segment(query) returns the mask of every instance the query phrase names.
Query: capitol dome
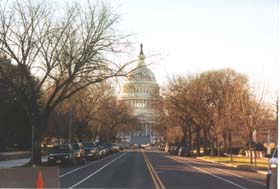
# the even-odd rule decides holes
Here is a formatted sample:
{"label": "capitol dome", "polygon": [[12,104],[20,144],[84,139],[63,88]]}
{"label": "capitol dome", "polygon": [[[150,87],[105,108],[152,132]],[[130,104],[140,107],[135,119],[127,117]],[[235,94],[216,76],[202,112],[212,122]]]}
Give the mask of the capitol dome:
{"label": "capitol dome", "polygon": [[148,67],[145,63],[145,57],[143,51],[143,46],[141,43],[141,49],[138,58],[138,63],[135,69],[132,70],[128,75],[122,87],[121,92],[119,96],[119,100],[127,104],[132,110],[132,115],[136,116],[139,120],[140,125],[136,125],[134,131],[126,136],[129,140],[128,141],[133,144],[141,144],[154,143],[158,136],[157,132],[153,128],[156,114],[153,108],[154,101],[159,98],[159,86],[156,81],[155,75]]}
{"label": "capitol dome", "polygon": [[[141,43],[141,49],[140,53],[138,57],[138,63],[135,69],[132,70],[128,75],[123,85],[121,93],[119,97],[122,100],[128,101],[128,103],[132,103],[131,100],[141,100],[144,102],[149,102],[152,98],[160,96],[159,95],[159,87],[156,81],[156,79],[154,73],[149,69],[145,63],[145,57],[143,51],[143,47]],[[144,107],[148,107],[148,104],[143,104]],[[132,105],[133,109],[134,105]],[[137,108],[137,103],[136,106]]]}
{"label": "capitol dome", "polygon": [[157,84],[155,76],[153,72],[144,64],[145,65],[140,65],[138,64],[137,68],[130,73],[127,77],[125,83],[144,83]]}

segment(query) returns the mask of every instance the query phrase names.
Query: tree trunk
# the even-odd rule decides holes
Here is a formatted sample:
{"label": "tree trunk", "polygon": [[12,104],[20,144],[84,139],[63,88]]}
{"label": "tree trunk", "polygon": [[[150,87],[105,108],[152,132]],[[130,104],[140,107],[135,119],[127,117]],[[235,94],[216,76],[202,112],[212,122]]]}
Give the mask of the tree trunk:
{"label": "tree trunk", "polygon": [[224,150],[227,154],[228,152],[228,138],[227,133],[225,130],[223,134],[224,148]]}
{"label": "tree trunk", "polygon": [[41,164],[41,135],[38,131],[38,129],[35,129],[35,137],[34,141],[33,162],[35,166],[37,166]]}
{"label": "tree trunk", "polygon": [[33,161],[33,165],[37,166],[40,165],[41,165],[41,138],[44,132],[47,127],[47,125],[48,115],[44,114],[41,114],[41,116],[34,116],[33,120],[34,128],[34,133],[33,150],[32,157]]}
{"label": "tree trunk", "polygon": [[206,129],[203,129],[203,150],[204,156],[207,155],[207,133]]}
{"label": "tree trunk", "polygon": [[189,128],[188,135],[188,144],[191,150],[192,149],[193,149],[192,141],[192,137],[191,128]]}
{"label": "tree trunk", "polygon": [[217,138],[217,145],[218,153],[218,157],[220,157],[220,149],[219,140]]}
{"label": "tree trunk", "polygon": [[200,129],[197,129],[196,133],[196,137],[197,145],[196,143],[197,156],[200,156]]}
{"label": "tree trunk", "polygon": [[213,143],[211,142],[210,146],[211,152],[210,156],[213,157],[214,155]]}
{"label": "tree trunk", "polygon": [[249,143],[249,148],[250,160],[250,164],[253,165],[253,157],[251,145],[251,138],[250,136]]}
{"label": "tree trunk", "polygon": [[229,137],[230,149],[230,156],[231,162],[233,162],[232,149],[232,133],[230,129],[229,133]]}

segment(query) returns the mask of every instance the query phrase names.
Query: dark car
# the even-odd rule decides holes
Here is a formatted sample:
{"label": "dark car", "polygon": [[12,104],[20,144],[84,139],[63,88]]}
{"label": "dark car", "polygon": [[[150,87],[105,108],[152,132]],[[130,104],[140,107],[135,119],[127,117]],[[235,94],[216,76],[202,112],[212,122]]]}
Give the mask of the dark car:
{"label": "dark car", "polygon": [[165,144],[161,144],[159,147],[160,152],[161,151],[164,151],[165,149],[166,144],[165,146]]}
{"label": "dark car", "polygon": [[171,151],[174,146],[168,146],[167,151],[167,152],[171,152]]}
{"label": "dark car", "polygon": [[75,162],[75,157],[73,148],[71,144],[58,144],[60,145],[55,145],[50,151],[48,155],[48,163],[51,164],[67,164],[65,163],[74,164]]}
{"label": "dark car", "polygon": [[85,156],[87,160],[98,159],[100,157],[99,154],[99,150],[97,146],[92,142],[83,142],[85,152]]}
{"label": "dark car", "polygon": [[108,143],[104,145],[108,152],[108,154],[110,154],[114,153],[113,145],[109,143]]}
{"label": "dark car", "polygon": [[86,159],[84,147],[82,143],[72,143],[73,148],[76,161],[80,164],[82,164],[86,162]]}
{"label": "dark car", "polygon": [[179,148],[178,152],[178,156],[191,156],[192,154],[191,153],[191,149],[187,146],[183,146]]}
{"label": "dark car", "polygon": [[172,146],[171,150],[170,151],[171,154],[177,155],[179,150],[179,147],[177,146]]}

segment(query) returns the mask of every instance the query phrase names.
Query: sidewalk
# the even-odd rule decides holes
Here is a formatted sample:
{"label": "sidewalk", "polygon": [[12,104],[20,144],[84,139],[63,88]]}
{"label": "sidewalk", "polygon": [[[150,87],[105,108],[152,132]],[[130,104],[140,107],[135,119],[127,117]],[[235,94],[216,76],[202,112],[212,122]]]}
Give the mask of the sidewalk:
{"label": "sidewalk", "polygon": [[201,157],[196,157],[196,159],[197,159],[213,163],[220,164],[230,167],[232,167],[243,170],[256,172],[262,174],[266,175],[267,173],[267,171],[259,169],[260,168],[253,167],[247,166],[249,167],[240,166],[227,163],[216,162],[216,161],[205,159]]}
{"label": "sidewalk", "polygon": [[[30,160],[30,158],[25,158],[23,159],[10,160],[4,161],[0,161],[0,169],[5,168],[19,167],[24,165],[27,164]],[[47,162],[47,156],[43,156],[41,160],[43,162]]]}

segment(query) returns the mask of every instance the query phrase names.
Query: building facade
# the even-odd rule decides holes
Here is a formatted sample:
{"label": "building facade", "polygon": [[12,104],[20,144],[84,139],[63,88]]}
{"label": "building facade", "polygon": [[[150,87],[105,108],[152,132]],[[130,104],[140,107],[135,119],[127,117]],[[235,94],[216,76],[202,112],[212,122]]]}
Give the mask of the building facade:
{"label": "building facade", "polygon": [[136,67],[127,77],[122,87],[121,92],[119,96],[119,100],[125,102],[132,110],[131,114],[137,117],[139,124],[134,126],[133,130],[121,133],[119,133],[122,139],[131,144],[140,144],[155,143],[159,142],[159,138],[161,138],[155,128],[155,123],[156,111],[154,110],[152,105],[157,98],[159,98],[159,86],[156,81],[154,73],[149,69],[145,63],[145,57],[143,51],[143,47],[141,43],[141,48],[140,53],[138,57],[138,63]]}

